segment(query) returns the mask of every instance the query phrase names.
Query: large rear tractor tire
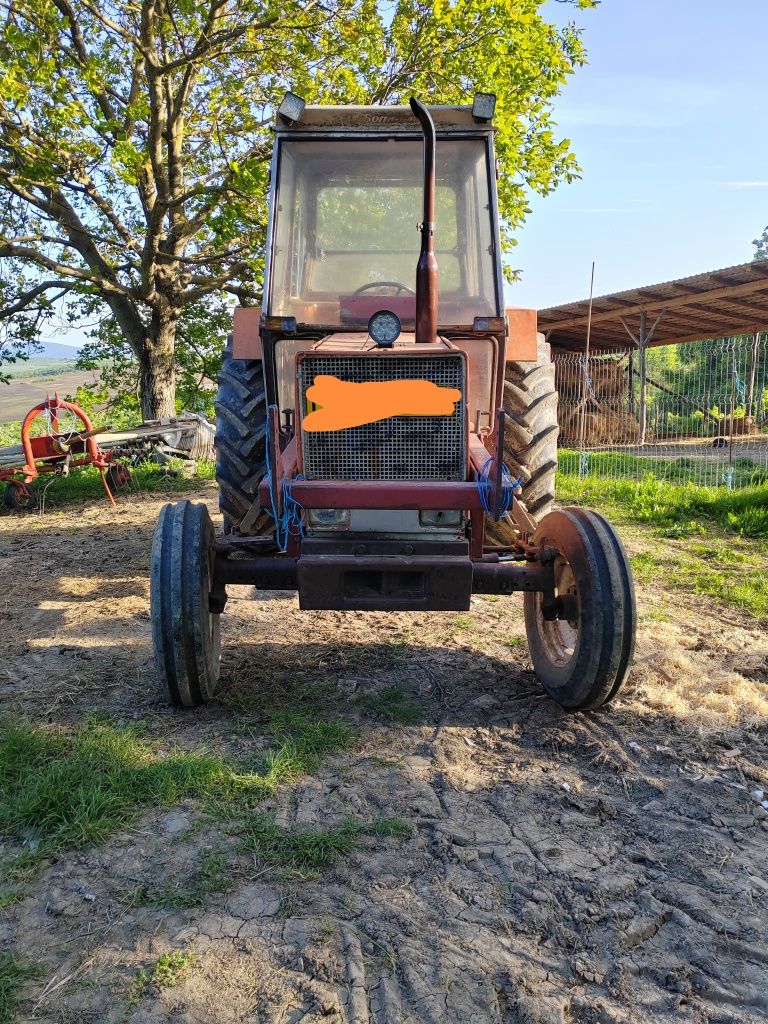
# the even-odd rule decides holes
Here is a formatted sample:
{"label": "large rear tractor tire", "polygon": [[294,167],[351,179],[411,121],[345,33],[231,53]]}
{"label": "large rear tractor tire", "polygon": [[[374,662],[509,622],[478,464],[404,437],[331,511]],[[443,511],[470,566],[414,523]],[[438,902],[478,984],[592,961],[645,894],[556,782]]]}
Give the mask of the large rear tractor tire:
{"label": "large rear tractor tire", "polygon": [[[216,417],[216,475],[219,487],[219,506],[223,516],[225,533],[237,531],[242,520],[256,498],[259,484],[266,472],[266,398],[262,360],[245,360],[232,358],[231,338],[224,351],[219,378],[219,392],[215,403]],[[248,533],[269,533],[267,518],[262,513]]]}
{"label": "large rear tractor tire", "polygon": [[526,592],[524,599],[525,621],[529,649],[535,672],[547,694],[567,709],[592,710],[612,700],[625,682],[634,651],[636,624],[636,606],[631,570],[622,543],[611,525],[601,516],[588,509],[564,508],[551,513],[540,522],[533,542],[558,551],[554,565],[556,592],[561,609],[561,616],[551,621],[544,618],[541,593]]}
{"label": "large rear tractor tire", "polygon": [[184,500],[176,504],[167,504],[162,508],[155,531],[152,549],[150,596],[153,639],[156,664],[167,702],[180,707],[197,707],[210,701],[217,691],[220,671],[220,615],[210,611],[214,561],[214,528],[206,506]]}
{"label": "large rear tractor tire", "polygon": [[[511,362],[506,364],[503,405],[506,414],[505,437],[505,464],[515,479],[522,478],[522,493],[520,497],[532,517],[538,521],[553,510],[555,497],[555,478],[557,466],[558,413],[558,397],[555,385],[555,374],[548,343],[539,336],[536,362]],[[486,522],[486,534],[489,541],[497,545],[511,544],[516,534],[508,521],[494,522],[488,518]]]}

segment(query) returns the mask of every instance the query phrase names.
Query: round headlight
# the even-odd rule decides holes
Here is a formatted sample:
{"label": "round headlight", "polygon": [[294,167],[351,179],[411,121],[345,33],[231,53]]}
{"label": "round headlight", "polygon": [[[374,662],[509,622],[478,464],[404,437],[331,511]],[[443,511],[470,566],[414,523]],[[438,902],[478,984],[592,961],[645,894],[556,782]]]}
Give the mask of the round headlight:
{"label": "round headlight", "polygon": [[379,347],[391,347],[399,336],[401,329],[401,322],[397,315],[386,309],[373,314],[368,323],[369,335]]}

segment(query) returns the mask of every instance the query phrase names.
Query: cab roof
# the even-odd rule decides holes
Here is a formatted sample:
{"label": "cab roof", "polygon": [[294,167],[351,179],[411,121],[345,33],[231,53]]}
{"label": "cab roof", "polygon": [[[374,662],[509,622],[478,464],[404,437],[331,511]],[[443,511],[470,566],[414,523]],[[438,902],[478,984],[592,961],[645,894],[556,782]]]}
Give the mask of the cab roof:
{"label": "cab roof", "polygon": [[[307,106],[298,122],[288,123],[278,118],[275,130],[280,134],[317,133],[344,133],[421,134],[421,129],[409,106],[364,106],[339,105],[335,106]],[[478,122],[473,118],[471,106],[429,106],[438,134],[448,134],[454,132],[478,134],[495,131],[492,124],[487,122]]]}

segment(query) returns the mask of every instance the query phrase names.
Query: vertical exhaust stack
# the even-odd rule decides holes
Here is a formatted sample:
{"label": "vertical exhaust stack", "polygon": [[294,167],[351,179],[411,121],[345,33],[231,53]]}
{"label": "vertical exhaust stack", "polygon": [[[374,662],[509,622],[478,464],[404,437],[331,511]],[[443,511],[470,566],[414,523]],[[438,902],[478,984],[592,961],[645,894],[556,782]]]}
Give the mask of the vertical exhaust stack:
{"label": "vertical exhaust stack", "polygon": [[438,267],[434,247],[436,178],[435,167],[436,132],[433,120],[427,108],[416,98],[411,98],[410,103],[411,110],[419,121],[424,135],[424,183],[423,220],[420,226],[421,238],[420,255],[416,271],[416,343],[433,343],[437,341],[438,287]]}

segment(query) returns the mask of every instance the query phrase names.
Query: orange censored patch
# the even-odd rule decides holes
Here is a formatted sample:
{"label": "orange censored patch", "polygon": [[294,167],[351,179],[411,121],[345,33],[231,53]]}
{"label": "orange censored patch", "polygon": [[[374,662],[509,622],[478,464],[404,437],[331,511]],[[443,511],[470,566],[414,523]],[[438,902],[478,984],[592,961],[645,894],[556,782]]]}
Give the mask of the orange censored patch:
{"label": "orange censored patch", "polygon": [[307,414],[302,421],[303,429],[309,432],[335,430],[363,425],[394,416],[451,416],[454,412],[454,404],[461,399],[461,391],[455,388],[440,387],[429,381],[417,380],[399,380],[357,383],[343,381],[333,376],[319,375],[307,390],[306,397],[313,404],[320,407]]}

